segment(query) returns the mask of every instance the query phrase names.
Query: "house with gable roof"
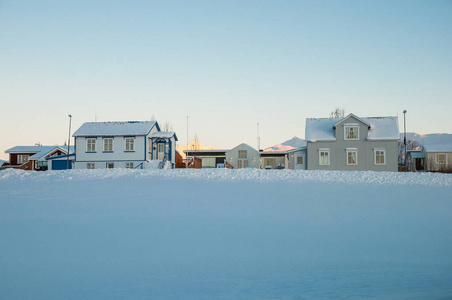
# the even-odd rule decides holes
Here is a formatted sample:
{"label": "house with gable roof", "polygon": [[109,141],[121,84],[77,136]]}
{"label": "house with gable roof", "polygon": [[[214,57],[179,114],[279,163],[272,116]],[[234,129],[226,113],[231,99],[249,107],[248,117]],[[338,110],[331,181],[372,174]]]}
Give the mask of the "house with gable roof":
{"label": "house with gable roof", "polygon": [[307,141],[307,146],[298,150],[293,154],[299,157],[306,157],[306,161],[302,163],[307,170],[341,170],[362,171],[366,170],[379,171],[391,171],[396,172],[398,169],[398,153],[397,148],[399,137],[398,118],[394,116],[390,117],[359,117],[353,114],[350,114],[343,118],[310,118],[306,120],[306,131],[305,138]]}
{"label": "house with gable roof", "polygon": [[130,121],[126,122],[88,122],[83,124],[73,135],[75,139],[75,169],[82,169],[128,168],[145,168],[149,167],[162,168],[174,168],[176,159],[176,145],[177,137],[174,132],[162,132],[156,121]]}
{"label": "house with gable roof", "polygon": [[[17,146],[4,151],[9,154],[9,163],[5,163],[2,167],[5,168],[13,168],[17,169],[30,170],[42,171],[48,169],[47,158],[59,156],[67,154],[68,146]],[[71,146],[68,151],[73,154],[74,147]]]}
{"label": "house with gable roof", "polygon": [[259,151],[248,145],[243,143],[225,152],[226,157],[225,164],[226,162],[226,167],[235,169],[250,168],[260,168]]}

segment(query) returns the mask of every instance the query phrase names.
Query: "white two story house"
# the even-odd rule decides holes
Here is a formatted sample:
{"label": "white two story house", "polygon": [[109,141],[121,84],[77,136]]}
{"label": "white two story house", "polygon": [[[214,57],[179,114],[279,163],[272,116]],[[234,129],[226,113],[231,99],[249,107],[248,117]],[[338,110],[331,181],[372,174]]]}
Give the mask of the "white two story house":
{"label": "white two story house", "polygon": [[81,169],[129,168],[144,168],[159,165],[151,162],[161,161],[159,168],[167,167],[175,168],[175,153],[177,137],[174,132],[161,132],[157,121],[130,121],[128,122],[89,122],[85,123],[73,134],[75,147],[75,152],[74,169]]}

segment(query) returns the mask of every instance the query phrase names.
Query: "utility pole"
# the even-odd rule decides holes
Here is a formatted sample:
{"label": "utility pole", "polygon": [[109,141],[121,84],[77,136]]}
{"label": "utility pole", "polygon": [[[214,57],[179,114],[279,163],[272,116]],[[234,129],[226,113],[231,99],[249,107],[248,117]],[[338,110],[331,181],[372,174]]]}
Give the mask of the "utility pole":
{"label": "utility pole", "polygon": [[259,123],[257,123],[257,150],[260,151],[260,143],[259,128]]}
{"label": "utility pole", "polygon": [[71,127],[71,121],[72,115],[70,114],[67,116],[70,118],[69,123],[69,133],[68,142],[67,159],[67,169],[69,169],[69,161],[70,147],[70,143]]}

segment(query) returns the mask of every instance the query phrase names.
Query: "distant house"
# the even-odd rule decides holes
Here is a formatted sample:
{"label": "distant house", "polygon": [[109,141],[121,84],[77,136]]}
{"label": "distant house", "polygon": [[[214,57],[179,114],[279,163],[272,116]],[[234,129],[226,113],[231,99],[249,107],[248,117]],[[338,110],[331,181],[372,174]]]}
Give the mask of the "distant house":
{"label": "distant house", "polygon": [[261,167],[264,169],[285,169],[287,164],[286,159],[286,151],[270,151],[266,150],[268,151],[261,151],[260,154],[260,159]]}
{"label": "distant house", "polygon": [[75,169],[82,169],[128,168],[146,168],[148,165],[153,166],[156,164],[148,164],[152,161],[160,161],[159,167],[163,167],[168,161],[173,169],[176,161],[176,145],[177,137],[174,132],[161,132],[158,123],[154,121],[130,121],[128,122],[91,122],[85,123],[72,135],[75,139]]}
{"label": "distant house", "polygon": [[[4,164],[2,167],[5,168],[13,168],[17,169],[30,170],[43,171],[48,169],[48,166],[46,158],[58,156],[67,154],[67,146],[17,146],[4,151],[9,154],[9,163]],[[74,148],[70,147],[70,152],[74,152]]]}
{"label": "distant house", "polygon": [[226,158],[226,154],[227,150],[222,150],[218,149],[214,150],[199,150],[194,149],[194,150],[183,150],[188,160],[190,166],[191,165],[194,157],[200,160],[200,164],[196,161],[194,168],[213,168],[224,167],[224,163]]}
{"label": "distant house", "polygon": [[424,171],[435,172],[452,173],[452,145],[448,144],[441,145],[427,145],[419,147],[422,150],[414,150],[408,151],[408,156],[407,163],[409,166],[409,170],[414,171]]}
{"label": "distant house", "polygon": [[307,169],[306,165],[307,147],[305,146],[306,147],[302,147],[294,149],[288,150],[286,154],[288,164],[287,167],[288,169],[299,170],[305,170]]}
{"label": "distant house", "polygon": [[408,169],[412,171],[424,171],[452,173],[452,134],[443,133],[441,134],[423,134],[409,133],[409,139],[415,141],[420,145],[414,149],[407,151],[407,161]]}
{"label": "distant house", "polygon": [[234,148],[226,151],[226,167],[235,169],[248,168],[260,168],[260,162],[259,155],[259,151],[246,144],[242,143]]}
{"label": "distant house", "polygon": [[324,118],[316,119],[312,118],[306,120],[306,131],[305,135],[307,142],[307,149],[299,151],[301,156],[305,155],[306,159],[305,166],[307,170],[356,170],[391,171],[396,172],[398,169],[398,152],[397,148],[399,139],[398,117],[374,117],[360,118],[353,114],[350,114],[343,118]]}

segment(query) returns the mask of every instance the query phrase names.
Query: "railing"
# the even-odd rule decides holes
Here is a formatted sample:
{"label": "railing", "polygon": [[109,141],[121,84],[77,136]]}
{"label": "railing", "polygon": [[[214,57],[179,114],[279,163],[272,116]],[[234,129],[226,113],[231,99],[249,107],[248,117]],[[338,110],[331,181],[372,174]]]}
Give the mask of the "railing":
{"label": "railing", "polygon": [[145,162],[141,162],[141,163],[134,167],[134,169],[139,169],[139,168],[143,169],[143,163]]}
{"label": "railing", "polygon": [[225,161],[225,167],[229,169],[234,169],[234,168],[229,162]]}
{"label": "railing", "polygon": [[159,164],[158,167],[158,169],[163,169],[165,167],[167,160],[166,156]]}

